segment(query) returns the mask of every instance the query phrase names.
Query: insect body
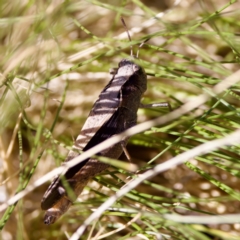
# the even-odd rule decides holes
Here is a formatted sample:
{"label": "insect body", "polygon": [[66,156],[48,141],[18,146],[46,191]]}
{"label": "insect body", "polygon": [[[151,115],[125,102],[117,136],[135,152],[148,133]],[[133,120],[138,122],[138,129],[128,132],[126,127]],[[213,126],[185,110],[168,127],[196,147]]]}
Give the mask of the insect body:
{"label": "insect body", "polygon": [[[100,94],[98,99],[95,103],[73,147],[73,150],[69,152],[67,159],[64,161],[69,161],[78,156],[80,154],[76,151],[85,151],[114,135],[120,133],[136,124],[137,118],[137,113],[142,95],[146,91],[147,85],[147,79],[143,68],[131,61],[126,59],[124,59],[120,62],[117,70],[108,84]],[[46,211],[44,218],[44,224],[53,224],[62,214],[68,210],[72,203],[82,191],[90,179],[104,170],[109,166],[93,158],[90,158],[68,169],[64,176],[65,180],[62,180],[59,176],[54,179],[44,195],[41,204],[41,208]],[[127,139],[125,139],[120,143],[115,144],[108,148],[98,153],[98,155],[113,158],[118,158],[123,151],[123,147],[127,144]],[[65,188],[64,181],[70,186],[71,190],[74,194],[74,198],[70,197]]]}

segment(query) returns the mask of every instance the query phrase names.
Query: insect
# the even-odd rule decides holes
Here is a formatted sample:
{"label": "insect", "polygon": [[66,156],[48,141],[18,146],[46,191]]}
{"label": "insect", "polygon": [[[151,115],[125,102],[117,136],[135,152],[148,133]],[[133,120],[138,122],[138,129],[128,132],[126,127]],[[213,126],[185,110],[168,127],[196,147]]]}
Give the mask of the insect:
{"label": "insect", "polygon": [[[85,151],[100,143],[114,135],[122,132],[136,124],[137,118],[137,112],[140,105],[140,101],[143,94],[147,88],[147,77],[144,69],[131,60],[124,59],[119,62],[118,67],[114,73],[110,81],[105,87],[94,104],[90,113],[83,127],[74,144],[73,149],[69,153],[65,161],[70,161],[79,155],[79,151]],[[41,208],[46,211],[44,218],[44,223],[48,225],[54,223],[62,214],[66,212],[73,202],[78,196],[91,178],[98,174],[110,166],[93,158],[90,158],[68,169],[62,178],[59,176],[54,179],[43,196],[41,204]],[[103,156],[111,158],[119,158],[125,148],[128,139],[123,139],[122,142],[113,145],[109,148],[98,153],[99,156]],[[70,188],[70,193],[65,189],[67,184]],[[129,39],[131,40],[129,33],[127,31]],[[125,23],[122,18],[123,23],[126,27]]]}

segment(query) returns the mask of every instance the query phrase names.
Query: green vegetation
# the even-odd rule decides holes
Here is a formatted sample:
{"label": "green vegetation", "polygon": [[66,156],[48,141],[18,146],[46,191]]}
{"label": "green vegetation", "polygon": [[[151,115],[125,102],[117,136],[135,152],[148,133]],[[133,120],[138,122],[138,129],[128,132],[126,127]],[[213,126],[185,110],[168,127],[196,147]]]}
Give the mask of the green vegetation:
{"label": "green vegetation", "polygon": [[[89,0],[83,1],[12,1],[0,2],[1,11],[0,26],[1,55],[0,60],[0,164],[1,168],[0,205],[0,219],[1,239],[69,239],[90,215],[117,192],[121,191],[127,182],[129,187],[137,179],[153,169],[158,170],[157,174],[145,180],[116,200],[100,217],[89,224],[80,239],[177,239],[208,240],[212,239],[229,240],[240,239],[240,225],[239,221],[240,197],[239,187],[240,175],[240,157],[239,138],[229,138],[222,144],[219,140],[228,136],[240,127],[239,65],[240,47],[239,43],[240,3],[235,0],[204,1],[200,0],[183,0],[174,5],[167,1],[128,1],[124,0],[104,1]],[[131,136],[128,147],[132,162],[139,171],[126,171],[129,164],[124,155],[120,158],[122,162],[113,161],[113,167],[99,175],[88,185],[76,203],[53,225],[45,226],[43,222],[43,212],[40,207],[41,199],[50,182],[46,174],[61,165],[79,132],[100,92],[110,79],[109,69],[115,67],[122,58],[129,58],[131,45],[136,55],[139,44],[149,39],[140,49],[138,63],[144,68],[148,76],[148,89],[141,102],[146,103],[169,102],[173,110],[169,112],[168,108],[139,109],[138,116],[139,124],[155,119],[148,128],[138,134]],[[6,202],[17,193],[25,189],[29,192],[24,197],[7,207]],[[128,40],[126,32],[120,20],[122,15],[130,31],[132,42]],[[176,164],[170,160],[174,157],[194,152]],[[210,150],[205,148],[212,147],[214,143],[220,144]],[[45,179],[45,183],[39,183],[39,179]]]}

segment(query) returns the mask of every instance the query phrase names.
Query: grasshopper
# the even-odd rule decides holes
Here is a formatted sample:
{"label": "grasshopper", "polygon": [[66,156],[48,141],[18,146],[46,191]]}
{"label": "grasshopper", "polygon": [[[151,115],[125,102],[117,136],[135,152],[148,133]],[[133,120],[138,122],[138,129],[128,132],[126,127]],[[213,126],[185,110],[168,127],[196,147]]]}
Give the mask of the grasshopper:
{"label": "grasshopper", "polygon": [[[137,114],[138,108],[142,106],[140,102],[143,94],[147,88],[147,77],[144,69],[131,60],[124,59],[119,62],[118,67],[115,71],[110,81],[105,87],[94,104],[90,113],[83,127],[65,161],[67,162],[78,156],[80,151],[86,151],[96,145],[116,134],[118,134],[135,125],[137,121]],[[90,179],[110,166],[93,158],[90,158],[68,169],[64,176],[64,180],[58,176],[52,182],[43,196],[41,204],[41,208],[46,211],[44,218],[44,223],[48,225],[54,223],[61,215],[67,211],[74,201],[82,191]],[[122,142],[113,145],[109,148],[98,153],[99,156],[103,156],[111,158],[119,158],[125,148],[128,139],[123,139]],[[69,197],[64,185],[65,180],[73,193],[75,199]],[[157,106],[167,106],[167,103],[161,103]],[[127,30],[129,40],[131,41],[130,35]],[[126,27],[125,23],[122,18],[123,25]]]}

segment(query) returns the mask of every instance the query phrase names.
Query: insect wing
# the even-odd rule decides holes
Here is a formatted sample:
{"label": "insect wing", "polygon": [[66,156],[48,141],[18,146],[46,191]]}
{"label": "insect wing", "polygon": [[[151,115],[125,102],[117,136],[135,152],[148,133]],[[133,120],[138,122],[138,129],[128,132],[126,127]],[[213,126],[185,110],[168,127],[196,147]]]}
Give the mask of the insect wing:
{"label": "insect wing", "polygon": [[[124,69],[120,70],[113,77],[109,83],[100,94],[98,99],[95,103],[73,147],[75,149],[70,151],[67,158],[65,162],[69,161],[79,155],[76,150],[81,150],[85,151],[103,141],[114,134],[113,128],[108,130],[108,126],[113,126],[116,122],[118,114],[114,116],[118,108],[121,104],[121,100],[120,91],[124,84],[129,78],[122,76]],[[64,188],[60,180],[60,176],[57,176],[52,182],[45,193],[42,199],[41,204],[41,208],[44,210],[51,208],[66,192],[61,190]],[[71,168],[66,172],[64,176],[66,180],[71,179],[86,163],[88,160],[87,158],[86,160],[78,164]]]}

